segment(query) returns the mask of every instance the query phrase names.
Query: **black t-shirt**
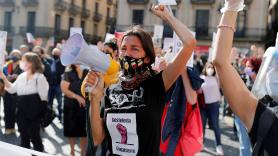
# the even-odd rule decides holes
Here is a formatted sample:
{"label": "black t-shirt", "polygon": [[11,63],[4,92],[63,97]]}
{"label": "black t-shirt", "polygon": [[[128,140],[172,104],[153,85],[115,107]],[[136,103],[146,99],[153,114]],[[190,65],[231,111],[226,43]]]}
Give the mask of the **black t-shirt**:
{"label": "black t-shirt", "polygon": [[[271,127],[266,137],[264,138],[261,149],[259,152],[259,156],[277,156],[278,154],[278,119],[276,118]],[[266,108],[265,104],[259,103],[256,110],[254,121],[252,128],[249,134],[251,141],[253,147],[256,142],[256,138],[258,130],[259,123],[259,119]],[[267,152],[268,155],[264,154],[263,149],[266,153]]]}
{"label": "black t-shirt", "polygon": [[136,89],[128,91],[123,89],[120,84],[116,84],[111,86],[106,90],[106,94],[104,100],[102,104],[102,111],[101,116],[105,118],[105,124],[106,132],[109,144],[109,148],[111,155],[123,155],[134,156],[132,155],[144,156],[148,155],[155,156],[159,156],[159,149],[161,129],[161,119],[164,107],[165,90],[161,72],[160,73],[146,80]]}

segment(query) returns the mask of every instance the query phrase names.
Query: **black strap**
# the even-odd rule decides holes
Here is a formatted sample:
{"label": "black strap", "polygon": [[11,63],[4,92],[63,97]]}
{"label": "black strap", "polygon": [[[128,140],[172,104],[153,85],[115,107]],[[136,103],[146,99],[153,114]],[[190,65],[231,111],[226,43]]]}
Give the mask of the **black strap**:
{"label": "black strap", "polygon": [[252,156],[258,156],[260,150],[264,139],[268,133],[272,125],[275,120],[276,117],[274,113],[268,108],[266,108],[262,114],[259,120],[258,129],[256,138],[256,142],[254,147],[253,149]]}

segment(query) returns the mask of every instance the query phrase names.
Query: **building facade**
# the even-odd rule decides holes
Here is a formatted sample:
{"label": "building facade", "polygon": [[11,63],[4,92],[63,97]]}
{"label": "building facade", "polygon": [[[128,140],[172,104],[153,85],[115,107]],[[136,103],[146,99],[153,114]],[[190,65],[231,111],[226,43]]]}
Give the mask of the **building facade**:
{"label": "building facade", "polygon": [[[211,45],[211,43],[213,32],[217,32],[217,26],[219,23],[221,16],[220,9],[222,8],[224,1],[222,0],[177,0],[177,6],[172,6],[173,14],[190,28],[191,30],[196,32],[196,37],[198,41],[198,49],[202,51],[208,51],[208,49]],[[234,45],[238,47],[245,48],[249,48],[251,44],[256,44],[262,46],[264,43],[267,28],[268,2],[264,0],[245,0],[246,6],[244,11],[240,12],[237,21],[237,30],[235,34],[235,40]],[[173,33],[170,27],[165,23],[153,15],[149,10],[151,3],[156,3],[156,0],[119,0],[118,3],[117,26],[116,27],[117,31],[123,31],[132,25],[142,25],[147,31],[152,32],[154,28],[154,24],[164,25],[163,37],[172,37]]]}
{"label": "building facade", "polygon": [[269,10],[268,19],[268,31],[266,41],[266,47],[273,46],[274,46],[276,38],[276,37],[278,30],[278,0],[269,0],[269,7],[268,12]]}
{"label": "building facade", "polygon": [[106,33],[111,31],[114,32],[115,19],[116,13],[116,0],[0,0],[0,22],[1,20],[0,30],[8,31],[8,36],[7,49],[16,48],[21,44],[26,42],[26,32],[32,33],[35,37],[39,37],[45,40],[51,37],[54,37],[57,43],[63,39],[67,39],[69,35],[69,31],[70,27],[81,27],[83,30],[83,35],[88,42],[95,43],[98,41],[103,39]]}

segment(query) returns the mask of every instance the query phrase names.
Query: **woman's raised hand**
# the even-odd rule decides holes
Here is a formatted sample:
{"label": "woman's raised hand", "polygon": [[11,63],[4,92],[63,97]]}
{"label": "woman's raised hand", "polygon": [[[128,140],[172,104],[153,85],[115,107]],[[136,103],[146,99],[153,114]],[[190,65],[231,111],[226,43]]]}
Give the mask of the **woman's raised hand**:
{"label": "woman's raised hand", "polygon": [[223,8],[221,10],[222,14],[223,13],[227,11],[233,11],[238,12],[243,10],[245,6],[244,4],[244,0],[225,0],[225,4]]}
{"label": "woman's raised hand", "polygon": [[157,16],[163,20],[165,20],[168,18],[166,17],[172,16],[172,15],[169,10],[165,5],[155,5],[153,3],[150,9],[150,10],[153,14]]}

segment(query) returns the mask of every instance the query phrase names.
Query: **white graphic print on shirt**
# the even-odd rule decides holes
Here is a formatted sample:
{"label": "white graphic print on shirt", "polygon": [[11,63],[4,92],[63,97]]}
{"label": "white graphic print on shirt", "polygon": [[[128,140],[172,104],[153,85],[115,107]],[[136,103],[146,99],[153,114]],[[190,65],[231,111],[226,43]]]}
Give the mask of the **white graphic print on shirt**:
{"label": "white graphic print on shirt", "polygon": [[125,156],[133,156],[137,155],[139,147],[138,137],[137,132],[136,118],[136,114],[134,113],[108,113],[107,116],[107,122],[106,122],[112,142],[112,150],[113,154],[115,154]]}
{"label": "white graphic print on shirt", "polygon": [[122,88],[118,85],[112,85],[109,90],[109,100],[113,108],[109,108],[105,110],[114,109],[127,109],[136,107],[140,107],[145,106],[144,101],[143,94],[144,96],[144,89],[141,87],[132,91],[133,92],[128,93],[124,93]]}

